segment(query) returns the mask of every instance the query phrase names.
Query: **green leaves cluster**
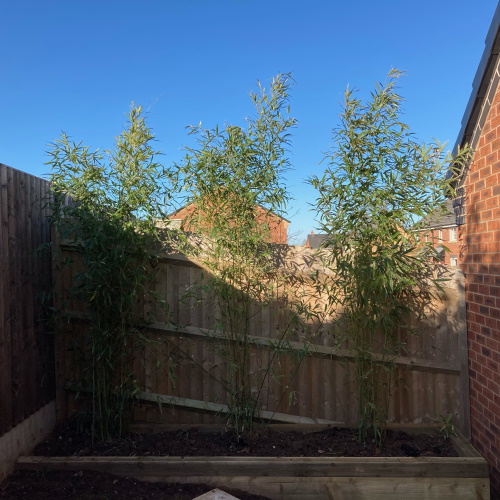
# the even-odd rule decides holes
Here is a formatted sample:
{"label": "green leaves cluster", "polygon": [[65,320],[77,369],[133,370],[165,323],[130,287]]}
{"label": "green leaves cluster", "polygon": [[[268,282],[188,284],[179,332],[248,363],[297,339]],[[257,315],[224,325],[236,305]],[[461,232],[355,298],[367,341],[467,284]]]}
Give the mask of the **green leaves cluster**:
{"label": "green leaves cluster", "polygon": [[297,122],[289,116],[288,101],[291,75],[279,75],[272,81],[269,92],[259,86],[259,93],[251,94],[256,110],[255,118],[247,119],[246,129],[228,124],[223,129],[205,130],[200,127],[192,127],[189,132],[197,137],[198,147],[189,149],[181,170],[188,195],[187,206],[193,209],[184,227],[202,237],[202,247],[191,246],[187,251],[197,256],[210,271],[209,288],[214,295],[217,304],[218,326],[225,336],[221,351],[229,368],[225,378],[231,411],[231,422],[237,431],[251,430],[259,402],[259,393],[252,393],[252,383],[250,371],[250,321],[257,308],[261,308],[276,298],[279,279],[275,269],[273,248],[270,244],[270,227],[278,214],[283,214],[288,197],[282,176],[290,167],[286,154],[289,143],[289,131]]}
{"label": "green leaves cluster", "polygon": [[[199,126],[189,128],[189,133],[197,138],[198,148],[188,148],[184,163],[180,168],[188,195],[187,204],[194,204],[197,210],[188,222],[190,226],[207,233],[214,239],[226,238],[225,244],[230,246],[231,241],[246,241],[251,234],[255,243],[270,239],[265,235],[269,230],[267,219],[271,212],[279,215],[284,213],[285,205],[289,198],[282,176],[291,167],[285,153],[289,144],[289,130],[296,125],[296,120],[289,116],[288,100],[291,75],[278,75],[272,82],[269,93],[259,85],[259,92],[250,94],[256,109],[256,116],[247,120],[247,128],[227,124],[221,131],[218,127],[212,130],[203,129]],[[257,217],[256,207],[261,207],[266,215],[262,218]],[[246,235],[240,238],[239,234]]]}
{"label": "green leaves cluster", "polygon": [[[389,73],[387,82],[376,87],[366,104],[351,90],[346,90],[339,127],[333,131],[334,146],[325,159],[328,163],[324,176],[311,178],[310,183],[319,191],[316,203],[321,230],[329,236],[325,242],[324,265],[334,272],[335,278],[323,286],[333,309],[342,311],[339,318],[355,354],[360,438],[364,440],[370,431],[378,441],[383,434],[391,391],[391,379],[396,367],[391,361],[404,349],[404,336],[411,331],[410,315],[417,312],[432,280],[431,246],[420,244],[418,232],[413,229],[416,220],[430,214],[442,206],[452,191],[451,181],[446,175],[451,160],[440,143],[425,144],[418,142],[401,118],[402,97],[397,93],[396,84],[401,72],[394,70]],[[461,162],[467,157],[465,150],[454,161]],[[382,361],[374,361],[374,353],[382,354]]]}
{"label": "green leaves cluster", "polygon": [[[221,129],[189,128],[198,145],[188,149],[184,161],[168,170],[155,159],[160,153],[152,147],[153,136],[140,107],[132,106],[125,131],[118,137],[114,151],[92,151],[64,135],[49,150],[52,173],[52,222],[63,240],[69,241],[84,261],[83,271],[75,276],[75,292],[86,305],[91,319],[91,342],[85,346],[82,387],[91,387],[93,430],[103,439],[122,433],[126,424],[128,403],[135,390],[132,363],[135,349],[146,341],[145,328],[150,319],[138,305],[153,294],[154,267],[150,250],[164,243],[168,233],[160,233],[158,220],[166,221],[182,185],[189,214],[183,228],[199,237],[180,240],[183,252],[197,257],[210,272],[207,286],[215,298],[216,326],[225,337],[220,347],[228,368],[225,377],[232,423],[238,432],[252,429],[264,381],[255,388],[250,370],[251,319],[258,309],[276,300],[287,301],[297,283],[276,269],[276,248],[270,245],[270,228],[278,216],[284,215],[289,196],[283,179],[291,164],[287,156],[291,131],[297,121],[289,115],[290,74],[276,76],[269,90],[262,89],[251,95],[256,113],[244,126],[227,125]],[[394,69],[385,84],[378,85],[366,103],[351,90],[346,91],[340,126],[333,131],[334,146],[325,159],[327,166],[323,176],[309,179],[318,192],[316,206],[321,231],[329,235],[325,242],[324,265],[333,273],[319,278],[316,287],[326,297],[331,311],[342,311],[337,318],[355,355],[360,437],[382,440],[395,368],[394,358],[405,349],[405,335],[411,332],[411,316],[417,313],[432,281],[431,246],[420,243],[414,222],[434,212],[452,192],[453,179],[445,176],[451,160],[440,143],[421,144],[401,119],[401,98],[395,86],[401,73]],[[310,297],[295,298],[295,308],[276,346],[284,346],[289,332],[296,329],[300,319],[315,314],[306,304],[318,302]],[[463,151],[453,160],[457,165],[466,160],[468,151]],[[272,376],[273,354],[264,376]]]}
{"label": "green leaves cluster", "polygon": [[90,318],[90,343],[83,342],[82,389],[91,389],[92,401],[92,433],[103,439],[122,434],[126,426],[131,395],[135,391],[132,363],[135,349],[146,340],[143,329],[151,318],[145,317],[140,305],[144,298],[153,294],[154,271],[151,265],[151,251],[159,240],[158,220],[164,219],[173,184],[173,174],[156,161],[157,152],[151,144],[155,136],[147,126],[140,106],[132,106],[125,131],[118,137],[114,151],[94,151],[70,140],[65,134],[53,144],[49,154],[50,158],[52,191],[51,206],[52,212],[51,221],[63,243],[69,243],[77,252],[74,260],[83,259],[83,269],[74,276],[73,293],[85,304]]}

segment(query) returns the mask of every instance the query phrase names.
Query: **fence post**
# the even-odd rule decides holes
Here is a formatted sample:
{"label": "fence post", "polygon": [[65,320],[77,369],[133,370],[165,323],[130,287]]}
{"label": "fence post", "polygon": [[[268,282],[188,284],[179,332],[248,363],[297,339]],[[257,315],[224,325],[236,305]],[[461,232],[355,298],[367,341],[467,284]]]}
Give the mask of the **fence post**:
{"label": "fence post", "polygon": [[458,345],[458,358],[460,370],[459,381],[459,395],[461,414],[460,430],[465,437],[470,440],[471,434],[470,411],[469,385],[468,350],[467,333],[466,310],[465,279],[464,274],[462,270],[456,269],[455,274],[455,278],[457,290],[457,323]]}

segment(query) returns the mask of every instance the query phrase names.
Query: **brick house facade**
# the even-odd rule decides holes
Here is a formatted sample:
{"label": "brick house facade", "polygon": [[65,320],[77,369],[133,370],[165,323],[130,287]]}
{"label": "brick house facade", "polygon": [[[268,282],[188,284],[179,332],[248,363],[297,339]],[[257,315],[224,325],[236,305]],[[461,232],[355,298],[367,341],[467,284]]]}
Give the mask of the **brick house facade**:
{"label": "brick house facade", "polygon": [[474,150],[471,160],[462,171],[458,184],[458,196],[454,203],[456,217],[459,224],[459,237],[461,241],[461,265],[466,278],[466,291],[471,417],[471,442],[490,463],[492,498],[500,498],[500,88],[499,84],[500,78],[500,4],[496,10],[486,41],[486,47],[473,84],[473,91],[463,118],[457,145],[469,144]]}
{"label": "brick house facade", "polygon": [[453,267],[460,266],[460,247],[458,227],[453,211],[453,205],[451,199],[446,205],[445,212],[439,212],[421,221],[422,226],[420,230],[420,241],[431,243],[434,248],[439,251],[440,247],[443,249],[441,253],[443,263]]}
{"label": "brick house facade", "polygon": [[[282,244],[288,244],[288,228],[290,221],[256,204],[255,211],[255,219],[258,223],[267,225],[269,229],[269,243]],[[181,228],[185,220],[192,215],[195,209],[195,204],[190,204],[178,210],[169,216],[170,220],[177,224]]]}

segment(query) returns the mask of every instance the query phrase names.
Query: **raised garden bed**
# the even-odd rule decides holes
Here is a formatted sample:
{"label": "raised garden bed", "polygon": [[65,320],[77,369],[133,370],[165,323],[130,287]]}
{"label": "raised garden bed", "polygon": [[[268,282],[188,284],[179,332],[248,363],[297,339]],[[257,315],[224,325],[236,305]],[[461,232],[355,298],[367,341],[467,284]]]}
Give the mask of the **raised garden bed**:
{"label": "raised garden bed", "polygon": [[[485,499],[489,498],[488,468],[486,462],[461,435],[450,439],[457,456],[430,456],[434,452],[424,452],[425,456],[359,456],[355,457],[335,456],[325,437],[325,426],[288,426],[271,426],[277,429],[298,430],[310,433],[314,430],[323,430],[323,444],[320,455],[315,457],[299,456],[249,456],[244,447],[230,456],[153,456],[154,450],[147,456],[79,456],[53,457],[39,456],[21,457],[15,467],[19,470],[59,470],[76,471],[91,470],[131,477],[147,481],[177,483],[198,483],[246,491],[274,499],[379,499]],[[397,426],[397,434],[404,430],[410,433],[408,449],[417,449],[411,443],[413,433],[432,432],[432,429],[415,426]],[[111,453],[113,448],[120,449],[118,443],[111,443],[107,453]],[[211,427],[208,431],[221,433],[220,428]],[[287,441],[297,441],[296,435]],[[189,432],[185,425],[181,432]],[[81,443],[75,443],[77,449]]]}

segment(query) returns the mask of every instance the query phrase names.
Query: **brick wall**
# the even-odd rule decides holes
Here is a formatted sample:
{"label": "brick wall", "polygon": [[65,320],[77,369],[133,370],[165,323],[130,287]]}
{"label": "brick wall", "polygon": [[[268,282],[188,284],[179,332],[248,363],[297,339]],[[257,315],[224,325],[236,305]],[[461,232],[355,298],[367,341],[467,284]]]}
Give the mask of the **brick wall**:
{"label": "brick wall", "polygon": [[[255,217],[257,222],[263,224],[267,224],[269,228],[269,243],[282,244],[288,244],[288,235],[287,233],[289,222],[275,214],[266,210],[259,206],[256,206],[255,211]],[[193,214],[195,208],[194,203],[190,205],[182,208],[170,217],[173,221],[180,221],[182,226],[182,221]]]}
{"label": "brick wall", "polygon": [[455,238],[451,233],[451,228],[447,227],[421,231],[420,241],[425,242],[430,242],[435,248],[441,245],[447,248],[450,251],[445,253],[444,264],[451,265],[451,258],[456,258],[460,267],[460,254],[461,252],[459,240],[459,232],[457,227],[455,225]]}
{"label": "brick wall", "polygon": [[470,385],[472,442],[491,465],[491,482],[496,494],[500,494],[500,91],[496,90],[493,101],[480,134],[472,161],[464,180],[466,224],[460,227],[460,237],[463,243],[462,252],[462,265],[466,278],[467,323],[469,351]]}

